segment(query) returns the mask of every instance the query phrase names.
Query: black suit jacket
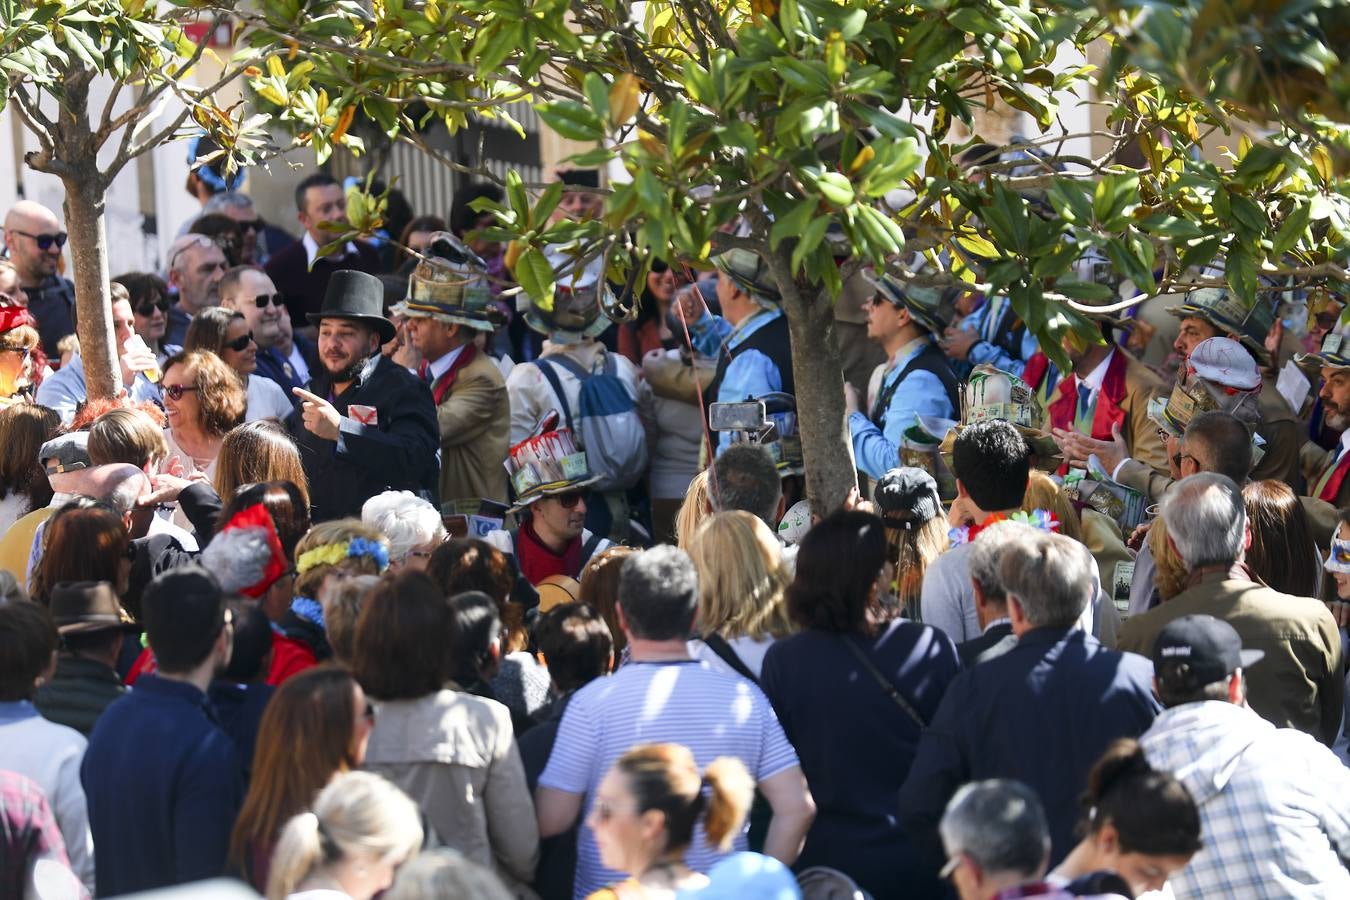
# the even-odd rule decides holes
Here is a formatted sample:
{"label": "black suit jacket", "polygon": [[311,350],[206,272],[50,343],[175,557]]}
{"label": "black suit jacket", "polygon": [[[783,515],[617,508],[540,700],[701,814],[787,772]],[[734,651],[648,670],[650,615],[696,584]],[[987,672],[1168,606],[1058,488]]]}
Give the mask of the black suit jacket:
{"label": "black suit jacket", "polygon": [[1012,633],[1011,623],[1004,622],[992,626],[981,635],[957,645],[957,652],[965,669],[1001,655],[1016,645],[1016,638]]}
{"label": "black suit jacket", "polygon": [[[300,415],[291,417],[290,427],[298,445],[309,484],[314,522],[360,515],[362,504],[371,497],[386,490],[410,490],[439,506],[440,441],[435,406],[429,388],[416,376],[377,352],[367,361],[356,381],[337,397],[330,396],[331,380],[325,368],[317,368],[308,390],[330,401],[342,416],[339,441],[322,440],[307,430]],[[351,406],[374,407],[377,421],[366,426],[350,415]]]}
{"label": "black suit jacket", "polygon": [[282,295],[294,328],[309,327],[307,314],[320,312],[328,282],[334,272],[340,269],[354,269],[378,276],[383,270],[379,256],[373,247],[363,242],[355,241],[356,253],[316,259],[312,270],[308,265],[308,258],[303,240],[297,240],[271,255],[264,269]]}

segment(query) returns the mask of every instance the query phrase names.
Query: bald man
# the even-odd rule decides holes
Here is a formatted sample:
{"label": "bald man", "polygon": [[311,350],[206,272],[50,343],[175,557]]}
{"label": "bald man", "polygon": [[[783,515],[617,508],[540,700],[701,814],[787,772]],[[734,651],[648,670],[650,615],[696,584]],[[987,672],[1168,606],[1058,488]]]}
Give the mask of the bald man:
{"label": "bald man", "polygon": [[29,309],[38,322],[38,329],[44,351],[54,365],[61,358],[56,343],[75,331],[75,296],[73,283],[58,274],[60,258],[67,236],[56,215],[49,209],[34,201],[22,200],[15,204],[5,216],[3,237],[11,260],[18,274],[21,287],[27,295]]}

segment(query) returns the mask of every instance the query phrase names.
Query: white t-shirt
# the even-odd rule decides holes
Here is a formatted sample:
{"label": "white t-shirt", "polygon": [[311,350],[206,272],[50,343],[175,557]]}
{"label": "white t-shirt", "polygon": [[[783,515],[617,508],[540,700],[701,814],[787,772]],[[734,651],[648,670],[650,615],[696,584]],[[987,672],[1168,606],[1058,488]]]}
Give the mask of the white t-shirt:
{"label": "white t-shirt", "polygon": [[283,422],[293,412],[294,408],[284,390],[275,382],[268,378],[254,375],[247,378],[247,406],[245,420],[249,422],[270,418]]}

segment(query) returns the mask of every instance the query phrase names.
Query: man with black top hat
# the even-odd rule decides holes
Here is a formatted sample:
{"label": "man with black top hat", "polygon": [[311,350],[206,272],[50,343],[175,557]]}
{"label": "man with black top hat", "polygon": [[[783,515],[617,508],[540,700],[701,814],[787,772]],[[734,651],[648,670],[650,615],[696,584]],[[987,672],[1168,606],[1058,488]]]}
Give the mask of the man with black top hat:
{"label": "man with black top hat", "polygon": [[62,647],[54,674],[37,692],[34,704],[45,718],[75,729],[87,737],[104,710],[126,691],[114,669],[125,639],[140,632],[140,628],[121,607],[113,587],[107,582],[70,582],[56,585],[51,591],[50,610],[61,638]]}
{"label": "man with black top hat", "polygon": [[876,368],[869,386],[870,413],[861,411],[857,391],[851,385],[845,384],[846,407],[855,460],[859,469],[874,480],[900,464],[900,447],[904,432],[920,415],[951,420],[959,411],[959,382],[946,356],[933,341],[933,335],[941,333],[943,324],[938,315],[939,292],[933,289],[902,285],[886,275],[875,281],[876,292],[868,308],[868,336],[884,347],[889,361]]}
{"label": "man with black top hat", "polygon": [[[791,345],[788,322],[780,306],[780,295],[761,259],[749,250],[732,249],[713,260],[718,269],[717,294],[723,314],[714,318],[697,292],[686,292],[679,300],[680,313],[688,324],[694,348],[704,355],[718,360],[717,370],[707,394],[719,402],[740,402],[774,392],[795,393]],[[731,433],[721,432],[717,449],[719,453],[731,444]]]}
{"label": "man with black top hat", "polygon": [[293,389],[302,402],[301,414],[290,420],[309,482],[314,522],[358,515],[366,499],[387,490],[410,490],[437,504],[439,496],[439,435],[434,404],[427,384],[380,353],[380,347],[394,337],[395,326],[382,315],[383,286],[377,277],[351,269],[334,272],[320,312],[309,314],[309,321],[319,327],[319,369],[307,389]]}
{"label": "man with black top hat", "polygon": [[1267,664],[1262,651],[1250,648],[1231,625],[1210,615],[1186,615],[1165,625],[1151,646],[1155,692],[1166,708],[1139,740],[1151,767],[1173,773],[1187,788],[1199,809],[1204,842],[1187,866],[1169,879],[1168,886],[1178,900],[1219,897],[1350,897],[1350,820],[1344,799],[1350,795],[1350,772],[1333,753],[1299,730],[1275,727],[1247,706],[1247,668],[1259,674]]}

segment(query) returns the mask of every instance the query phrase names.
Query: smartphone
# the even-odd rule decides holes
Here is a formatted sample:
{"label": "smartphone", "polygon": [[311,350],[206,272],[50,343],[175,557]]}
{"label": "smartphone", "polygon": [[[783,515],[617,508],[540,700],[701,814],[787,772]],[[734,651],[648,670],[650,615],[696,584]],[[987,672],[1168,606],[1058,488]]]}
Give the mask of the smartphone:
{"label": "smartphone", "polygon": [[715,431],[759,431],[767,426],[765,404],[761,401],[726,402],[717,402],[710,404],[709,410],[710,428]]}

